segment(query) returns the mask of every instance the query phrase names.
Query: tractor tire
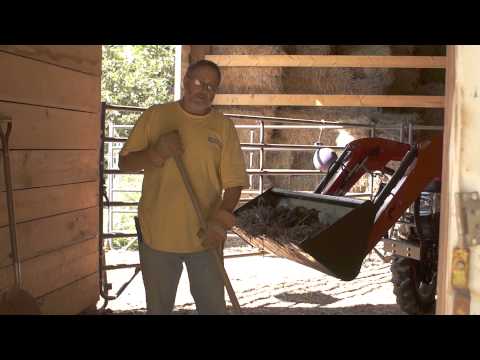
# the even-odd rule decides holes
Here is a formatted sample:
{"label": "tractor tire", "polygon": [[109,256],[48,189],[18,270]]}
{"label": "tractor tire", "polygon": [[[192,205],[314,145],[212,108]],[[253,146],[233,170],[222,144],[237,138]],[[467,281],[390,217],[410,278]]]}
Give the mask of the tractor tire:
{"label": "tractor tire", "polygon": [[396,257],[391,265],[392,277],[392,282],[394,286],[393,292],[396,296],[396,302],[405,313],[412,315],[426,315],[435,313],[436,275],[434,275],[432,282],[427,285],[415,277],[421,262],[408,258]]}

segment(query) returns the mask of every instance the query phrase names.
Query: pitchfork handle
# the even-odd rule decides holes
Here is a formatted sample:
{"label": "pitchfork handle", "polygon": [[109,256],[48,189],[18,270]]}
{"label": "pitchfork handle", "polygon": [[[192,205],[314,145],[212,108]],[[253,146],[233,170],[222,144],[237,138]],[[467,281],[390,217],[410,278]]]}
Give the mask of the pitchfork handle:
{"label": "pitchfork handle", "polygon": [[[207,223],[201,211],[198,200],[194,191],[187,172],[183,162],[180,156],[175,156],[174,159],[181,176],[186,189],[188,193],[197,216],[200,222],[204,234],[207,234]],[[217,264],[223,275],[224,283],[226,289],[235,311],[237,314],[241,314],[241,310],[240,305],[237,298],[226,271],[221,260],[219,255],[215,249],[209,249],[214,256],[216,260]]]}

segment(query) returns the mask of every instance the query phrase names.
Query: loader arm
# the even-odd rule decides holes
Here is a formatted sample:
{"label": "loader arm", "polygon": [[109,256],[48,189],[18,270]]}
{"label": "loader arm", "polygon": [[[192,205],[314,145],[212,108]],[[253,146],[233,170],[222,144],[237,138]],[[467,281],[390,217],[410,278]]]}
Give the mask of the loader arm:
{"label": "loader arm", "polygon": [[391,161],[401,161],[409,150],[412,149],[410,145],[394,141],[381,138],[362,138],[354,141],[348,144],[340,157],[334,164],[320,184],[314,192],[327,195],[340,196],[344,196],[366,172],[386,171],[386,165]]}
{"label": "loader arm", "polygon": [[368,242],[367,250],[371,251],[386,232],[390,229],[433,179],[441,176],[442,152],[442,134],[427,142],[415,146],[381,138],[369,138],[359,139],[349,143],[342,154],[314,192],[326,195],[343,196],[349,191],[364,174],[368,172],[390,170],[386,167],[389,161],[401,161],[399,168],[394,172],[392,178],[374,200],[375,218]]}
{"label": "loader arm", "polygon": [[441,134],[426,142],[416,146],[416,156],[414,160],[404,173],[398,172],[398,179],[395,179],[395,174],[388,184],[378,196],[374,203],[376,207],[376,215],[373,228],[369,238],[368,247],[369,252],[380,241],[382,237],[395,223],[415,200],[419,197],[421,193],[430,182],[436,178],[441,177],[442,167],[442,161],[443,139]]}

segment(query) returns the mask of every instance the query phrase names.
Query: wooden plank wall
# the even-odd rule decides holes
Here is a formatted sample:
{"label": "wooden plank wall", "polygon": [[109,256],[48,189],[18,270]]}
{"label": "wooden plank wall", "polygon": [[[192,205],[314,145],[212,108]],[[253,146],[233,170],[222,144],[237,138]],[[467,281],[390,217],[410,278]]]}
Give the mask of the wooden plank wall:
{"label": "wooden plank wall", "polygon": [[[96,304],[99,297],[98,274],[99,175],[98,170],[100,131],[101,46],[35,45],[0,45],[0,111],[12,117],[13,127],[10,143],[17,226],[17,240],[22,268],[23,286],[37,298],[44,314],[75,314]],[[14,281],[10,245],[3,166],[0,160],[0,290],[12,286]]]}

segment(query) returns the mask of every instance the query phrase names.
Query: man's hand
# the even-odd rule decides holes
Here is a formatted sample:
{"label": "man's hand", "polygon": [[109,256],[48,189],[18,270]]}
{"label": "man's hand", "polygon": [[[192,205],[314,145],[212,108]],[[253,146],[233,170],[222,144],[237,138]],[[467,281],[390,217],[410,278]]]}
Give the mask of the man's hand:
{"label": "man's hand", "polygon": [[156,150],[154,146],[151,146],[147,149],[146,154],[149,162],[155,167],[162,167],[167,158],[163,156],[160,152]]}
{"label": "man's hand", "polygon": [[227,237],[227,231],[232,228],[235,224],[235,216],[230,212],[223,209],[219,209],[209,220],[207,226],[207,231],[204,237],[203,245],[207,248],[223,248],[224,243]]}
{"label": "man's hand", "polygon": [[162,156],[166,159],[177,156],[181,156],[184,151],[183,146],[179,132],[176,130],[165,134],[159,137],[153,149],[158,152]]}
{"label": "man's hand", "polygon": [[182,155],[183,151],[183,147],[180,136],[178,131],[173,131],[163,135],[158,138],[157,142],[148,148],[146,153],[149,161],[153,166],[158,167],[163,166],[164,162],[171,157],[178,156]]}
{"label": "man's hand", "polygon": [[153,144],[144,150],[130,153],[124,156],[119,156],[119,169],[126,171],[138,171],[153,167],[162,167],[165,161],[172,156],[180,155],[184,152],[183,147],[178,131],[173,131],[161,136],[160,136],[156,143]]}

